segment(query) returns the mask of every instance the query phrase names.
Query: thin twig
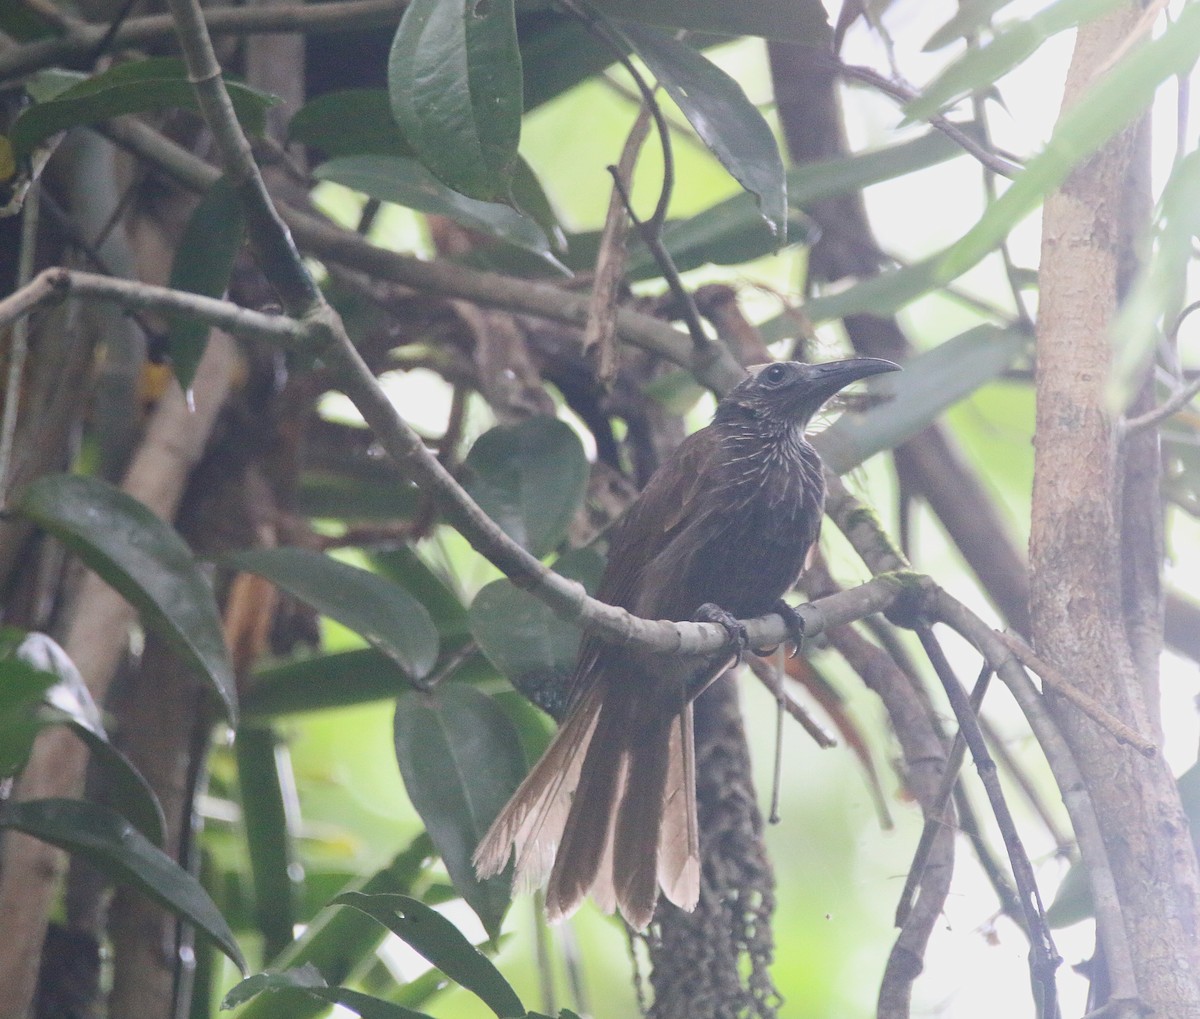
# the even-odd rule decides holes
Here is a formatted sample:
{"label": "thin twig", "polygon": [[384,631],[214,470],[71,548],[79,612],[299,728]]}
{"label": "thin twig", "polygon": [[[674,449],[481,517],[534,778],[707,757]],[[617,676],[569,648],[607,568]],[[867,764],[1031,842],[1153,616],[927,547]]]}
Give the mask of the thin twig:
{"label": "thin twig", "polygon": [[[608,388],[615,378],[619,362],[616,341],[616,314],[618,290],[624,277],[628,251],[625,242],[628,222],[624,200],[620,192],[614,187],[609,203],[596,260],[588,310],[588,318],[583,337],[583,350],[601,386]],[[650,124],[650,112],[643,104],[625,142],[617,169],[609,167],[609,172],[626,179],[630,179]]]}
{"label": "thin twig", "polygon": [[[1091,888],[1099,941],[1103,946],[1114,1000],[1134,1003],[1138,997],[1131,950],[1119,897],[1097,816],[1079,767],[1040,695],[1019,660],[997,632],[943,590],[933,589],[924,605],[929,614],[958,632],[980,652],[1009,689],[1029,723],[1051,769],[1071,821]],[[1136,1006],[1120,1012],[1123,1017],[1139,1015]]]}
{"label": "thin twig", "polygon": [[1016,635],[996,630],[996,635],[1024,665],[1039,675],[1045,685],[1067,700],[1112,735],[1119,743],[1131,746],[1147,758],[1153,758],[1159,751],[1157,744],[1130,727],[1066,679],[1059,669],[1042,659]]}
{"label": "thin twig", "polygon": [[662,241],[661,224],[657,225],[655,220],[643,221],[635,214],[628,190],[613,166],[608,169],[614,180],[614,188],[623,202],[627,213],[659,268],[677,304],[680,313],[697,350],[707,349],[713,344],[703,329],[693,296],[685,287],[672,257]]}
{"label": "thin twig", "polygon": [[769,660],[756,657],[746,659],[752,672],[792,718],[797,721],[821,749],[827,749],[837,746],[837,740],[824,729],[788,692],[779,673]]}
{"label": "thin twig", "polygon": [[[926,812],[924,827],[901,893],[895,916],[895,926],[903,927],[911,910],[913,900],[920,883],[930,849],[938,832],[953,820],[946,808],[957,783],[966,748],[965,740],[961,728],[955,737],[948,755],[941,783],[931,806]],[[969,701],[972,712],[977,715],[994,671],[985,663],[976,682]]]}
{"label": "thin twig", "polygon": [[[588,299],[547,284],[481,271],[439,260],[424,260],[376,247],[354,233],[311,214],[282,205],[285,221],[299,244],[323,261],[341,264],[384,280],[437,296],[460,298],[489,306],[538,316],[579,327],[586,323]],[[744,378],[744,368],[717,342],[698,352],[688,336],[659,319],[624,307],[616,310],[618,335],[626,342],[685,367],[714,392],[722,395]],[[105,136],[156,165],[191,190],[204,191],[220,176],[220,171],[143,123],[128,118],[108,123],[103,130]]]}
{"label": "thin twig", "polygon": [[[23,388],[23,379],[28,347],[29,319],[25,314],[12,323],[3,416],[0,426],[0,501],[6,497],[11,458]],[[26,285],[32,277],[35,260],[41,188],[35,180],[28,190],[23,207],[17,275],[18,287]]]}
{"label": "thin twig", "polygon": [[1016,883],[1031,947],[1030,969],[1040,1016],[1050,1019],[1058,1017],[1057,996],[1054,974],[1061,962],[1048,925],[1032,867],[999,784],[997,772],[970,704],[929,624],[921,622],[916,629],[917,635],[946,692],[985,789],[1009,857]]}
{"label": "thin twig", "polygon": [[[274,33],[322,33],[395,25],[405,6],[403,0],[332,0],[322,4],[287,4],[276,6],[229,6],[209,8],[205,12],[209,31],[216,35],[240,35]],[[72,18],[66,35],[32,41],[0,53],[0,81],[17,78],[36,70],[85,58],[93,53],[108,31],[106,24],[86,24]],[[127,19],[110,40],[112,48],[128,48],[172,41],[176,32],[170,15],[157,14]]]}
{"label": "thin twig", "polygon": [[696,349],[704,352],[712,346],[712,341],[704,331],[693,297],[683,284],[673,260],[662,241],[662,232],[666,222],[674,186],[674,160],[670,128],[655,95],[655,91],[627,55],[625,42],[614,34],[608,23],[574,0],[558,0],[561,6],[585,25],[589,31],[608,47],[633,80],[641,96],[645,108],[653,118],[659,136],[663,162],[662,186],[654,212],[648,220],[643,221],[636,215],[624,179],[611,165],[608,169],[614,180],[614,186],[639,234],[658,265],[669,288],[679,305],[679,309]]}
{"label": "thin twig", "polygon": [[[1200,393],[1200,377],[1197,377],[1174,393],[1159,406],[1137,417],[1125,419],[1120,428],[1120,438],[1124,438],[1139,431],[1156,426],[1181,410]],[[1196,306],[1200,306],[1199,301]]]}
{"label": "thin twig", "polygon": [[[1013,179],[1022,168],[1019,164],[983,146],[967,132],[940,114],[933,114],[927,118],[930,125],[943,133],[992,172],[1009,179]],[[841,76],[866,84],[902,103],[909,103],[919,95],[915,89],[889,78],[870,68],[836,62],[833,67]]]}

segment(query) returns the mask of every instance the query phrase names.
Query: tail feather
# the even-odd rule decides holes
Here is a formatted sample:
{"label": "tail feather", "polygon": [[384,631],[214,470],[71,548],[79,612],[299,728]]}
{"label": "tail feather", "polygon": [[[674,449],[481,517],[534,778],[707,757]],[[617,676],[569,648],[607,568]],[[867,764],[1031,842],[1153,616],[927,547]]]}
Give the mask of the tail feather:
{"label": "tail feather", "polygon": [[549,746],[495,820],[476,849],[473,858],[477,874],[482,879],[497,875],[504,869],[511,855],[516,856],[514,883],[520,887],[539,887],[551,869],[556,847],[560,843],[586,751],[594,733],[601,705],[600,692],[594,689],[588,692],[566,719]]}
{"label": "tail feather", "polygon": [[637,728],[630,745],[629,780],[625,787],[617,815],[614,836],[613,872],[618,905],[624,918],[637,930],[644,930],[652,918],[658,895],[658,853],[665,795],[670,767],[669,744],[673,718],[647,718]]}
{"label": "tail feather", "polygon": [[634,929],[643,930],[651,922],[660,886],[666,898],[687,911],[694,908],[699,898],[700,868],[695,796],[695,764],[691,704],[670,716],[657,715],[639,699],[596,682],[567,717],[555,738],[487,832],[473,855],[476,871],[481,879],[499,874],[514,855],[514,884],[520,888],[537,887],[547,880],[546,911],[551,923],[569,916],[589,893],[602,910],[611,913],[618,909]]}
{"label": "tail feather", "polygon": [[603,700],[595,730],[584,758],[578,782],[548,884],[546,899],[547,914],[552,922],[570,915],[580,904],[597,878],[606,847],[612,835],[615,799],[628,766],[626,762],[630,706],[627,698],[608,697]]}
{"label": "tail feather", "polygon": [[663,815],[659,835],[658,860],[658,883],[667,899],[684,910],[691,911],[699,901],[700,863],[695,791],[695,758],[691,702],[672,721],[669,740],[667,781],[663,799]]}

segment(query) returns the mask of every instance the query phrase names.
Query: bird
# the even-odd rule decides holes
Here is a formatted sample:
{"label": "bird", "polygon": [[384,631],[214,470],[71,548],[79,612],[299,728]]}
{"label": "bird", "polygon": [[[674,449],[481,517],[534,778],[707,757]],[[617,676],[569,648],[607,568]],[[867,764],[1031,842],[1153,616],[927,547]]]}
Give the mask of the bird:
{"label": "bird", "polygon": [[731,635],[726,650],[710,656],[667,655],[620,645],[585,633],[570,684],[569,706],[557,734],[478,844],[473,859],[480,880],[500,874],[514,856],[514,883],[519,889],[546,885],[546,914],[552,923],[571,915],[589,894],[604,912],[618,910],[631,928],[643,932],[652,920],[660,895],[688,912],[698,903],[701,872],[696,804],[692,701],[739,657],[747,644],[740,620],[779,610],[794,627],[802,622],[781,598],[807,566],[819,535],[826,493],[820,457],[804,435],[811,420],[829,398],[854,381],[900,368],[884,359],[856,358],[817,364],[789,361],[757,365],[718,403],[712,422],[686,438],[655,472],[614,531],[597,598],[644,618],[720,622]]}

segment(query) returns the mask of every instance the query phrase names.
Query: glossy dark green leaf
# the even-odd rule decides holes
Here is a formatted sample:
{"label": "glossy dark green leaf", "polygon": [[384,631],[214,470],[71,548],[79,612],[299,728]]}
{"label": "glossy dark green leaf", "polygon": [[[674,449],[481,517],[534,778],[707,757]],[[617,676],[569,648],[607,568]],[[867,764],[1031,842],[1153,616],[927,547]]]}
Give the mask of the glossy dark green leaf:
{"label": "glossy dark green leaf", "polygon": [[[384,933],[377,923],[360,912],[330,905],[320,911],[307,925],[303,933],[270,963],[274,970],[283,970],[311,965],[334,985],[345,981],[365,963],[372,959]],[[422,833],[386,867],[364,881],[359,881],[355,890],[370,894],[407,892],[420,875],[424,865],[432,853],[432,846],[427,835]],[[326,1013],[328,1004],[293,992],[281,991],[276,994],[260,995],[249,1002],[239,1014],[239,1019],[309,1019]]]}
{"label": "glossy dark green leaf", "polygon": [[[228,286],[235,259],[244,239],[244,225],[240,199],[226,177],[222,176],[206,192],[190,217],[175,253],[169,283],[172,289],[218,298],[223,297]],[[168,340],[168,350],[175,375],[184,391],[189,388],[205,348],[211,326],[195,318],[174,318],[171,324]]]}
{"label": "glossy dark green leaf", "polygon": [[619,29],[684,114],[700,138],[737,181],[756,198],[761,213],[774,234],[777,246],[786,242],[787,212],[786,183],[782,158],[773,133],[758,109],[751,103],[738,83],[701,53],[660,30],[627,21]]}
{"label": "glossy dark green leaf", "polygon": [[750,35],[799,42],[819,50],[828,50],[833,38],[821,4],[798,4],[791,0],[757,0],[753,3],[731,3],[726,0],[593,0],[593,6],[609,17],[636,20],[672,29],[684,29],[726,36]]}
{"label": "glossy dark green leaf", "polygon": [[579,19],[550,10],[521,14],[517,22],[522,63],[524,103],[526,113],[554,98],[614,63],[616,57],[612,49],[601,42]]}
{"label": "glossy dark green leaf", "polygon": [[352,1011],[364,1019],[432,1019],[428,1014],[345,987],[333,987],[322,990],[311,990],[306,993],[332,1004],[339,1005]]}
{"label": "glossy dark green leaf", "polygon": [[268,972],[258,973],[246,978],[229,990],[222,1001],[221,1010],[228,1010],[244,1004],[260,993],[288,989],[327,988],[326,982],[316,967],[312,963],[278,972]]}
{"label": "glossy dark green leaf", "polygon": [[42,727],[36,711],[44,701],[45,692],[56,682],[53,676],[15,658],[0,659],[0,779],[9,778],[21,770],[27,762],[35,738]]}
{"label": "glossy dark green leaf", "polygon": [[470,632],[466,609],[452,585],[452,580],[431,567],[407,544],[395,548],[371,552],[371,562],[380,574],[397,582],[418,599],[425,606],[444,641],[453,641],[468,636]]}
{"label": "glossy dark green leaf", "polygon": [[290,758],[275,732],[270,727],[242,725],[237,733],[235,748],[242,815],[254,894],[254,914],[258,929],[263,937],[263,951],[266,957],[274,956],[293,941],[295,925],[298,921],[297,905],[302,892],[295,852],[293,826],[297,809],[289,809],[287,796],[295,797],[295,780],[291,772]]}
{"label": "glossy dark green leaf", "polygon": [[[810,222],[802,211],[820,201],[859,190],[874,184],[945,162],[962,154],[961,149],[941,132],[931,131],[898,144],[837,159],[807,163],[787,170],[787,193],[789,209],[788,243],[809,243]],[[705,264],[735,265],[769,253],[779,246],[757,210],[754,197],[741,192],[687,219],[668,221],[662,238],[678,268],[685,270]],[[585,271],[595,264],[598,234],[573,235],[564,263],[575,271]],[[632,280],[658,276],[659,266],[635,237],[631,239],[627,274]]]}
{"label": "glossy dark green leaf", "polygon": [[335,902],[360,910],[384,925],[450,978],[482,999],[501,1019],[524,1016],[526,1011],[512,988],[492,963],[469,942],[448,919],[419,901],[403,895],[366,895],[354,892],[338,896]]}
{"label": "glossy dark green leaf", "polygon": [[470,494],[509,536],[538,557],[546,554],[560,543],[586,491],[589,468],[581,442],[570,426],[553,417],[533,417],[515,425],[494,426],[474,443],[466,459],[466,487]]}
{"label": "glossy dark green leaf", "polygon": [[[28,155],[39,141],[67,128],[104,121],[117,116],[168,108],[199,109],[184,63],[181,59],[156,57],[122,63],[87,79],[60,93],[52,100],[36,103],[22,111],[13,125],[11,139],[18,159]],[[261,133],[265,111],[277,101],[274,97],[234,81],[227,81],[226,86],[241,124],[252,133]]]}
{"label": "glossy dark green leaf", "polygon": [[221,700],[231,724],[237,724],[236,686],[213,593],[198,569],[192,554],[177,533],[138,501],[98,479],[73,475],[50,475],[26,487],[12,508],[58,538],[139,611],[144,622],[165,638],[175,651],[207,679]]}
{"label": "glossy dark green leaf", "polygon": [[394,117],[423,164],[447,187],[480,201],[510,201],[523,111],[521,62],[512,0],[414,0],[405,9],[391,49],[388,66],[388,89]]}
{"label": "glossy dark green leaf", "polygon": [[365,1019],[430,1019],[427,1014],[347,988],[328,986],[318,971],[311,964],[297,969],[257,974],[244,980],[229,991],[221,1005],[222,1010],[234,1008],[251,1000],[262,993],[295,992],[329,1004],[342,1005]]}
{"label": "glossy dark green leaf", "polygon": [[550,240],[534,219],[505,204],[472,198],[451,189],[440,182],[420,163],[413,159],[387,155],[361,155],[336,158],[318,167],[313,174],[320,179],[329,180],[378,199],[407,207],[423,213],[445,216],[466,227],[486,233],[519,247],[545,256],[550,254]]}
{"label": "glossy dark green leaf", "polygon": [[501,875],[482,882],[476,878],[471,857],[487,829],[524,777],[526,767],[517,733],[509,718],[491,698],[462,683],[442,683],[432,692],[405,691],[397,700],[394,724],[394,743],[398,766],[410,798],[444,863],[456,890],[475,911],[492,937],[496,937],[509,903],[509,882]]}
{"label": "glossy dark green leaf", "polygon": [[895,447],[923,430],[947,409],[1008,368],[1030,342],[1030,337],[1016,329],[1006,330],[983,324],[957,336],[905,363],[904,370],[876,378],[866,389],[881,401],[863,412],[849,411],[812,440],[828,468],[839,474],[847,472],[875,453]]}
{"label": "glossy dark green leaf", "polygon": [[[543,602],[503,578],[490,584],[479,592],[469,610],[472,633],[486,656],[523,694],[555,717],[560,716],[568,693],[568,680],[573,670],[581,636],[580,627],[559,618]],[[604,560],[593,549],[579,549],[565,554],[553,565],[557,573],[581,582],[590,593],[596,591]]]}
{"label": "glossy dark green leaf", "polygon": [[289,140],[314,147],[330,158],[353,155],[374,154],[408,157],[415,155],[412,147],[398,127],[392,113],[386,90],[361,88],[331,92],[309,101],[292,118],[288,127]]}
{"label": "glossy dark green leaf", "polygon": [[259,721],[276,716],[352,705],[376,700],[393,699],[410,686],[409,674],[391,658],[373,648],[317,655],[267,667],[256,672],[253,682],[243,695],[242,712],[245,721]]}
{"label": "glossy dark green leaf", "polygon": [[411,519],[420,504],[420,494],[413,484],[397,477],[390,464],[350,463],[343,472],[307,471],[301,476],[296,494],[296,511],[310,517],[350,521],[363,521]]}
{"label": "glossy dark green leaf", "polygon": [[411,677],[419,679],[427,675],[436,661],[439,645],[437,631],[424,606],[400,586],[374,574],[311,550],[296,548],[272,548],[242,552],[228,558],[227,563],[236,568],[259,574],[360,635],[374,647],[390,657]]}
{"label": "glossy dark green leaf", "polygon": [[75,664],[61,647],[44,633],[29,633],[13,653],[17,660],[53,678],[53,683],[45,690],[35,716],[37,725],[65,724],[90,748],[95,766],[102,772],[101,784],[106,802],[129,820],[155,845],[163,848],[165,836],[165,818],[155,793],[140,773],[110,740],[105,730],[100,712]]}
{"label": "glossy dark green leaf", "polygon": [[1171,77],[1188,74],[1200,56],[1200,4],[1182,7],[1177,19],[1156,36],[1133,47],[1091,85],[1086,93],[1062,114],[1044,150],[1029,161],[1008,189],[995,201],[990,203],[976,225],[944,254],[937,267],[938,280],[944,283],[956,278],[992,251],[1018,222],[1034,210],[1046,194],[1063,183],[1074,168],[1147,108],[1160,84]]}
{"label": "glossy dark green leaf", "polygon": [[44,18],[32,7],[17,3],[0,5],[0,31],[16,42],[22,43],[54,36],[61,34],[61,30],[51,22]]}
{"label": "glossy dark green leaf", "polygon": [[245,962],[231,930],[205,890],[196,879],[153,845],[119,814],[93,803],[62,799],[45,799],[0,805],[0,827],[15,829],[80,856],[103,872],[133,885],[174,914],[194,925],[198,931],[210,939],[245,973]]}

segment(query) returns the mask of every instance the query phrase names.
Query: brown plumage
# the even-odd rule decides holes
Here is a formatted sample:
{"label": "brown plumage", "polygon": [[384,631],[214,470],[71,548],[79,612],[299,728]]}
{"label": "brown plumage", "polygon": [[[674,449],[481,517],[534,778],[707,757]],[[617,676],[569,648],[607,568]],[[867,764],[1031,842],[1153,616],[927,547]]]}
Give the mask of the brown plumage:
{"label": "brown plumage", "polygon": [[[546,905],[551,922],[570,915],[589,893],[604,911],[618,909],[633,928],[643,930],[651,921],[659,893],[687,911],[699,900],[700,876],[691,701],[734,660],[731,652],[705,658],[660,655],[584,637],[573,679],[573,703],[558,733],[477,848],[474,859],[481,879],[500,873],[514,854],[517,885],[536,886],[548,877]],[[787,362],[758,366],[719,404],[712,423],[685,440],[650,480],[614,535],[598,597],[644,618],[682,621],[713,614],[716,606],[738,619],[769,613],[796,580],[819,533],[825,495],[820,460],[803,432],[822,403],[853,381],[898,367],[874,358],[817,365]]]}

